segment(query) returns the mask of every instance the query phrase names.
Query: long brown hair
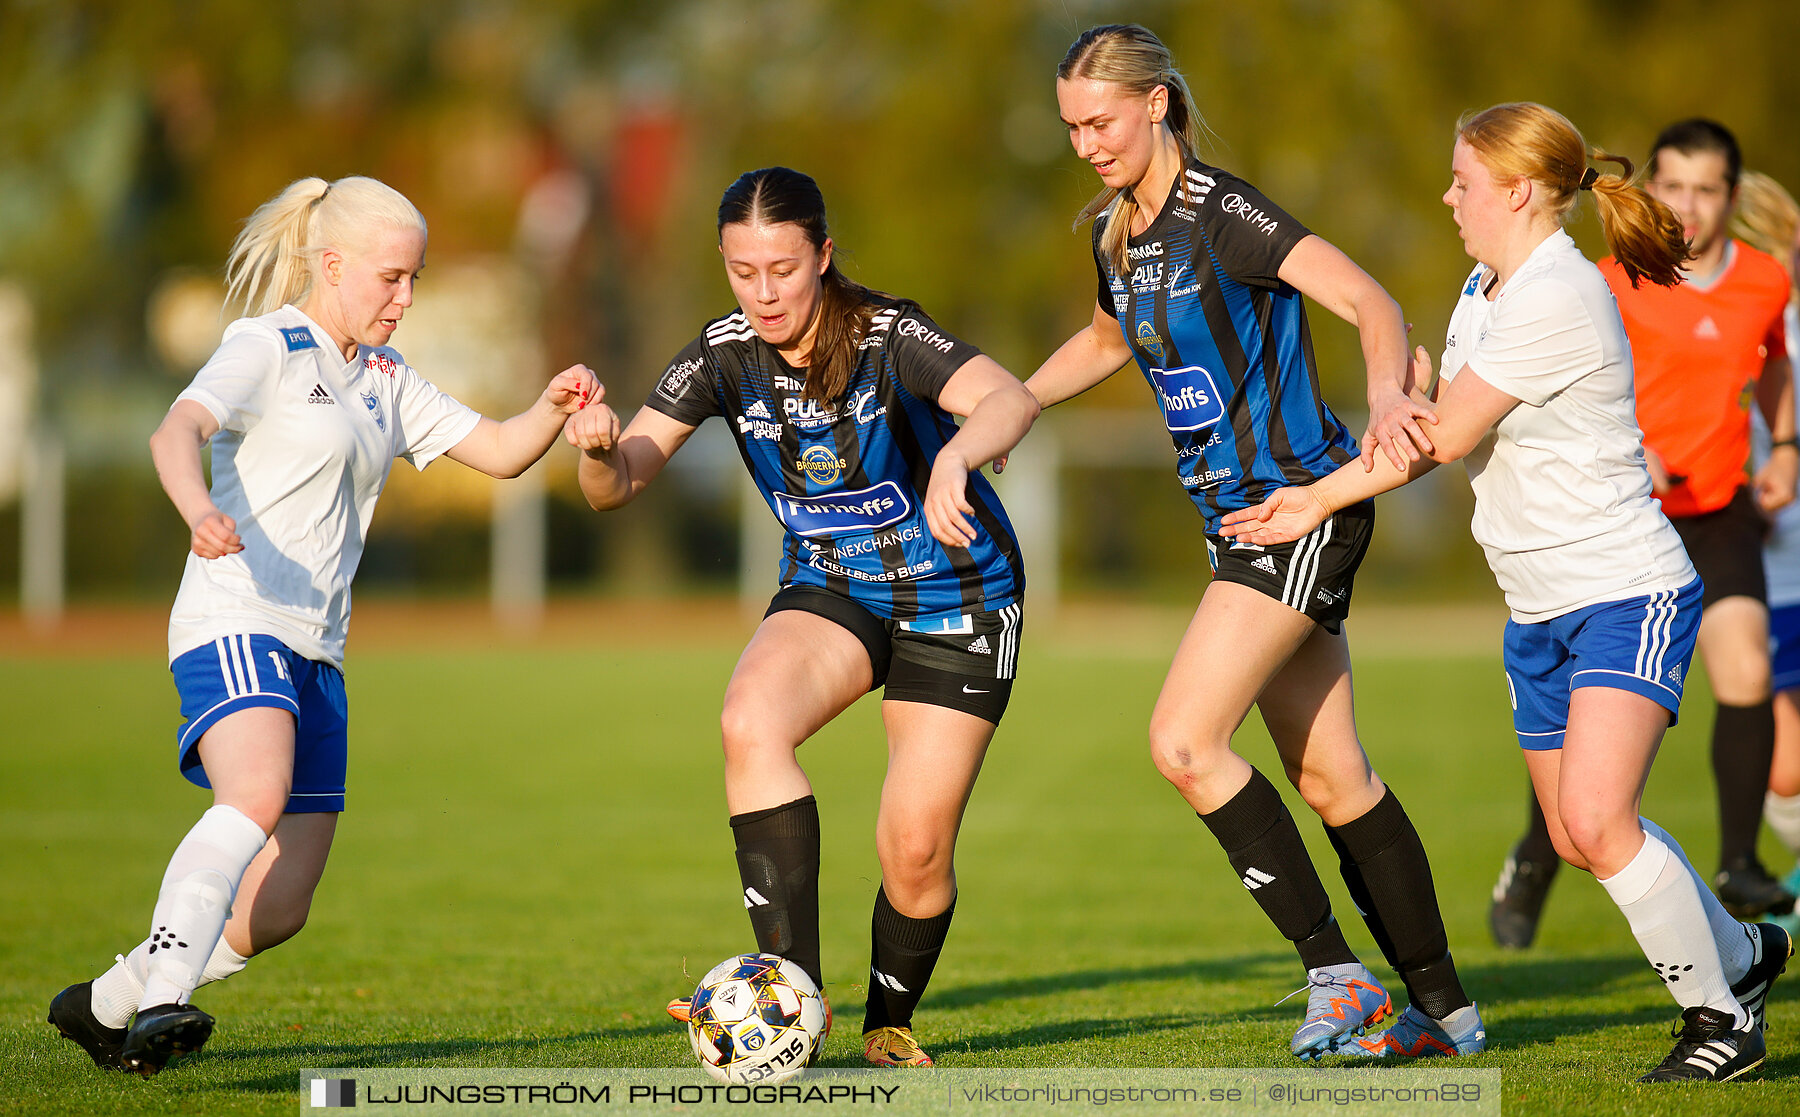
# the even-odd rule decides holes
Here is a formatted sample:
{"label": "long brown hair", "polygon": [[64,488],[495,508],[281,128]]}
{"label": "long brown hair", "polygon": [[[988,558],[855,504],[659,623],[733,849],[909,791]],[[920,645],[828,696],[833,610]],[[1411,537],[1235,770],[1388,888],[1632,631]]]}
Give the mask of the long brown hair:
{"label": "long brown hair", "polygon": [[[832,403],[844,396],[857,361],[858,347],[876,310],[875,300],[887,297],[846,277],[832,259],[821,278],[822,294],[802,398]],[[816,250],[822,251],[828,236],[824,199],[815,181],[805,173],[779,166],[745,172],[724,191],[718,210],[718,230],[733,224],[769,225],[790,223],[799,227]]]}
{"label": "long brown hair", "polygon": [[[1663,287],[1681,282],[1680,265],[1691,257],[1680,220],[1670,208],[1649,196],[1634,181],[1631,160],[1587,145],[1574,125],[1563,115],[1541,104],[1517,101],[1462,115],[1456,126],[1457,137],[1470,145],[1499,182],[1525,176],[1538,186],[1558,223],[1565,223],[1584,187],[1593,191],[1607,245],[1635,289],[1644,277]],[[1620,173],[1589,173],[1588,159],[1620,165]]]}
{"label": "long brown hair", "polygon": [[[1168,98],[1166,122],[1187,158],[1196,158],[1203,123],[1184,77],[1175,67],[1169,49],[1151,32],[1138,24],[1100,25],[1084,32],[1074,41],[1056,71],[1058,80],[1085,79],[1117,83],[1132,95],[1147,95],[1158,86],[1166,87]],[[1119,191],[1107,186],[1075,217],[1075,228],[1113,207],[1102,237],[1101,252],[1119,275],[1128,272],[1127,243],[1139,204],[1132,190]],[[1185,179],[1178,171],[1177,179],[1186,200]]]}

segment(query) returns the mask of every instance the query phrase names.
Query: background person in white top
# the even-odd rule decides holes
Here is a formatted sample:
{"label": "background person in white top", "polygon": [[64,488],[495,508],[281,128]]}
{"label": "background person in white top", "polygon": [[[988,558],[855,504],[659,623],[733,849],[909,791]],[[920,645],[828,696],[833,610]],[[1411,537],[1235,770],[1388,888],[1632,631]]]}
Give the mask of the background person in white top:
{"label": "background person in white top", "polygon": [[[149,1076],[210,1037],[213,1019],[187,1003],[195,987],[240,971],[249,957],[287,940],[302,927],[344,804],[346,713],[341,667],[353,578],[377,497],[397,456],[422,469],[440,454],[497,477],[515,477],[547,452],[569,414],[604,395],[592,372],[580,365],[555,375],[533,407],[503,423],[482,417],[422,379],[387,344],[410,304],[428,239],[424,219],[404,196],[372,178],[297,180],[252,214],[229,255],[230,300],[258,316],[238,320],[151,437],[152,455],[164,489],[191,530],[191,551],[170,624],[170,658],[186,721],[177,733],[182,774],[214,792],[214,803],[176,848],[159,891],[149,937],[98,979],[66,988],[51,1004],[49,1021],[102,1065]],[[211,440],[214,483],[206,484],[200,451]]]}
{"label": "background person in white top", "polygon": [[[1764,816],[1789,852],[1800,859],[1800,502],[1791,503],[1776,511],[1763,552],[1769,613],[1775,743]],[[1791,348],[1800,337],[1800,288],[1795,287],[1796,264],[1800,262],[1800,205],[1773,177],[1750,170],[1740,176],[1731,234],[1772,257],[1786,270],[1791,284],[1785,327]],[[1770,435],[1758,412],[1753,411],[1756,462],[1760,465],[1769,455]],[[1800,913],[1791,913],[1774,920],[1792,933],[1800,929]],[[1800,864],[1782,882],[1789,892],[1800,890]]]}
{"label": "background person in white top", "polygon": [[[1623,175],[1601,175],[1587,167],[1588,150],[1573,124],[1540,104],[1503,104],[1460,120],[1447,202],[1476,266],[1451,321],[1432,457],[1401,471],[1378,455],[1367,470],[1355,462],[1308,487],[1281,489],[1260,505],[1226,517],[1227,533],[1254,543],[1274,543],[1309,532],[1330,510],[1398,486],[1440,463],[1466,457],[1477,504],[1472,527],[1510,603],[1504,655],[1520,744],[1559,855],[1600,879],[1684,1012],[1676,1048],[1643,1081],[1734,1079],[1764,1061],[1761,1005],[1790,951],[1787,933],[1769,923],[1750,928],[1729,917],[1671,837],[1637,813],[1650,765],[1678,706],[1699,623],[1701,587],[1678,537],[1654,501],[1634,415],[1631,353],[1610,288],[1560,228],[1584,189],[1594,189],[1607,241],[1633,281],[1674,284],[1687,251],[1677,217],[1629,183],[1630,162],[1596,150],[1595,158],[1624,165]],[[1430,382],[1430,360],[1420,348],[1413,359],[1419,384]]]}

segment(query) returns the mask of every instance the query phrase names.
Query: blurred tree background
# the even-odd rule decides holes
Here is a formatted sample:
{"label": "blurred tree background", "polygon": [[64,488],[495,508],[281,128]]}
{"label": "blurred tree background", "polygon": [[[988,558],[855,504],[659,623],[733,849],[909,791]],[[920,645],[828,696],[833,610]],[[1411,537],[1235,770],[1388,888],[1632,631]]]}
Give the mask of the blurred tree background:
{"label": "blurred tree background", "polygon": [[[1426,349],[1436,351],[1467,260],[1443,205],[1453,122],[1462,111],[1505,100],[1537,99],[1566,111],[1593,144],[1640,159],[1659,126],[1687,114],[1713,115],[1737,131],[1750,165],[1800,188],[1795,66],[1800,7],[1789,0],[1469,0],[1266,0],[1260,3],[1067,0],[930,0],[885,6],[816,0],[454,2],[0,0],[0,578],[18,598],[22,486],[31,484],[30,432],[49,429],[67,446],[68,593],[86,599],[169,596],[183,559],[186,532],[154,484],[144,439],[217,338],[216,287],[226,250],[244,216],[294,177],[374,174],[410,195],[431,222],[430,264],[397,345],[427,374],[490,413],[518,410],[554,368],[585,360],[628,416],[671,355],[732,301],[716,261],[713,216],[720,190],[742,170],[783,162],[820,180],[845,268],[864,283],[919,299],[939,321],[1024,376],[1089,317],[1094,282],[1085,233],[1069,224],[1098,182],[1070,151],[1054,105],[1053,68],[1077,32],[1098,22],[1141,21],[1172,46],[1214,135],[1207,158],[1248,178],[1363,265],[1399,299]],[[1204,556],[1142,379],[1130,369],[1049,418],[1070,453],[1060,489],[1060,560],[1071,590],[1126,589],[1191,599]],[[737,570],[736,455],[718,438],[696,441],[652,499],[603,519],[580,502],[566,446],[547,458],[549,572],[557,589],[645,592],[731,581]],[[439,469],[423,480],[397,469],[364,565],[363,587],[411,592],[475,590],[486,580],[489,483],[467,471]],[[1385,501],[1370,589],[1494,592],[1467,533],[1467,484],[1449,470]],[[1363,376],[1354,330],[1314,307],[1313,324],[1328,398],[1360,432]],[[1589,208],[1572,230],[1591,256],[1605,251]]]}

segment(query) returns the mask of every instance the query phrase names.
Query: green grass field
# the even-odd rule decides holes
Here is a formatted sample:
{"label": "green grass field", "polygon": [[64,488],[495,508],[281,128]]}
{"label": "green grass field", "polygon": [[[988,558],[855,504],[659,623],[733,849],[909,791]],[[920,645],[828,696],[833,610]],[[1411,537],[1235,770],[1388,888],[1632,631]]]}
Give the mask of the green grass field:
{"label": "green grass field", "polygon": [[[352,801],[307,930],[196,1000],[221,1021],[207,1051],[148,1082],[100,1072],[43,1021],[46,1002],[63,984],[93,976],[141,937],[168,852],[208,801],[172,769],[173,690],[156,651],[100,658],[23,654],[3,659],[9,744],[0,755],[0,845],[6,850],[6,902],[0,905],[0,1110],[35,1113],[292,1113],[300,1067],[689,1066],[687,1039],[659,1007],[719,958],[753,946],[738,894],[717,761],[716,706],[736,651],[729,632],[687,645],[633,649],[618,631],[596,631],[588,644],[352,648]],[[1161,628],[1147,640],[1026,639],[1019,684],[969,811],[957,859],[961,893],[951,940],[915,1025],[943,1067],[1282,1066],[1301,998],[1275,1007],[1304,977],[1206,831],[1149,765],[1143,730],[1172,646]],[[1725,1087],[1647,1089],[1629,1081],[1665,1055],[1676,1012],[1599,886],[1571,871],[1557,885],[1537,949],[1522,955],[1496,951],[1486,933],[1487,889],[1521,821],[1524,774],[1512,742],[1496,654],[1405,655],[1405,632],[1375,632],[1358,659],[1359,709],[1367,747],[1424,834],[1464,983],[1482,1005],[1491,1047],[1474,1064],[1503,1070],[1507,1113],[1772,1113],[1800,1106],[1800,972],[1776,988],[1770,1009],[1770,1057],[1759,1081]],[[861,1067],[857,1030],[875,883],[871,817],[884,761],[875,702],[867,699],[803,750],[826,828],[822,892],[825,973],[840,1017],[825,1064]],[[1704,741],[1709,709],[1699,700],[1665,744],[1646,807],[1709,869],[1716,839]],[[1289,794],[1353,944],[1384,978],[1390,977],[1343,890],[1321,830]],[[1240,749],[1274,778],[1279,766],[1253,718]]]}

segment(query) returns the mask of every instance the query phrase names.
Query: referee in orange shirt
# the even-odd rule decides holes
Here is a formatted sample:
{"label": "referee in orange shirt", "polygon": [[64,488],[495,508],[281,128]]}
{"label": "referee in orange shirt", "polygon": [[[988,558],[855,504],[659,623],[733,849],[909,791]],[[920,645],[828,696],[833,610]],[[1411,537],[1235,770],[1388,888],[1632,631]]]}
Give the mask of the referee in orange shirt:
{"label": "referee in orange shirt", "polygon": [[[1796,898],[1767,872],[1755,853],[1774,743],[1766,588],[1760,553],[1769,515],[1794,499],[1799,462],[1783,316],[1788,292],[1787,275],[1774,259],[1727,234],[1743,160],[1733,134],[1715,121],[1697,118],[1669,125],[1657,138],[1649,161],[1647,191],[1682,217],[1691,254],[1677,287],[1633,286],[1610,257],[1599,264],[1619,304],[1634,355],[1638,414],[1654,488],[1705,584],[1699,646],[1717,704],[1711,747],[1720,818],[1720,868],[1714,884],[1724,906],[1739,919],[1792,912]],[[1558,861],[1534,801],[1531,827],[1508,858],[1494,892],[1489,924],[1500,946],[1528,947]],[[1756,402],[1772,430],[1774,450],[1753,477],[1748,474],[1751,400]]]}

